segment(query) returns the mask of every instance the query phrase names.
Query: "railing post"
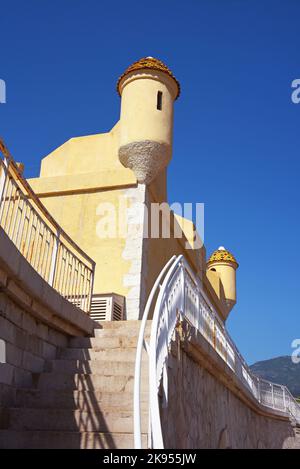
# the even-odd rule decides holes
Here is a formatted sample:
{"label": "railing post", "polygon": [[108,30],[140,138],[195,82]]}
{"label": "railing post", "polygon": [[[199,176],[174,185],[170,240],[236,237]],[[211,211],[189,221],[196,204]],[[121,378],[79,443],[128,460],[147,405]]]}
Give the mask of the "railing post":
{"label": "railing post", "polygon": [[49,278],[49,285],[53,287],[55,278],[55,275],[57,263],[58,254],[60,239],[60,230],[59,232],[58,230],[56,235],[53,249],[52,254],[50,269]]}
{"label": "railing post", "polygon": [[216,351],[217,350],[216,347],[216,319],[214,313],[213,315],[213,332],[212,330],[213,336],[212,338],[213,342],[213,347]]}
{"label": "railing post", "polygon": [[8,170],[8,165],[6,157],[3,161],[2,159],[3,166],[1,163],[0,168],[1,171],[0,176],[0,215],[1,217],[2,208],[4,205],[3,197],[5,189],[6,182]]}
{"label": "railing post", "polygon": [[275,408],[274,393],[274,389],[273,384],[270,384],[271,388],[272,403],[273,408]]}
{"label": "railing post", "polygon": [[261,402],[261,391],[260,380],[261,379],[257,378],[257,384],[258,400],[260,404]]}
{"label": "railing post", "polygon": [[285,388],[284,385],[283,387],[282,385],[283,397],[283,403],[285,411],[287,406],[286,405]]}
{"label": "railing post", "polygon": [[184,316],[185,312],[185,294],[186,294],[185,289],[185,270],[184,265],[185,264],[181,263],[182,275],[182,312]]}
{"label": "railing post", "polygon": [[91,310],[92,303],[93,299],[94,281],[95,267],[95,265],[93,265],[91,273],[90,285],[90,289],[88,302],[87,309],[86,313],[90,314]]}

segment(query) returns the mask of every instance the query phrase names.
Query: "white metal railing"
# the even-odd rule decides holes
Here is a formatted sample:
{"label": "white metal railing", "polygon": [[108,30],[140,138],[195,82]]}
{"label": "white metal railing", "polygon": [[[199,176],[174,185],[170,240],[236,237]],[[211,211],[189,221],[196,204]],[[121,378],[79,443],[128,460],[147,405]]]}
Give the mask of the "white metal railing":
{"label": "white metal railing", "polygon": [[160,283],[165,273],[176,257],[174,255],[167,263],[157,278],[155,282],[151,292],[148,298],[144,313],[141,322],[140,332],[139,334],[137,348],[135,365],[134,386],[134,438],[135,448],[142,448],[141,433],[141,407],[140,402],[141,368],[142,355],[143,345],[147,347],[146,343],[144,339],[145,330],[148,317],[153,300],[160,286]]}
{"label": "white metal railing", "polygon": [[36,195],[20,171],[1,139],[0,140],[0,226],[21,253],[42,278],[67,299],[85,312],[89,312],[90,308],[95,266],[95,262],[81,250],[52,217]]}
{"label": "white metal railing", "polygon": [[[142,319],[136,355],[134,397],[134,436],[135,448],[141,448],[140,378],[141,362],[143,344],[145,344],[149,359],[149,446],[156,449],[162,449],[164,445],[160,419],[159,396],[159,390],[162,384],[164,404],[167,404],[167,362],[169,351],[169,347],[178,319],[184,318],[200,332],[236,375],[240,381],[241,385],[249,391],[261,405],[287,414],[294,421],[300,425],[300,406],[285,386],[272,383],[254,376],[229,335],[217,312],[210,302],[202,288],[200,281],[193,273],[187,262],[182,256],[177,256],[168,262],[157,279],[151,292]],[[144,342],[145,325],[157,292],[159,291],[154,308],[149,345]]]}

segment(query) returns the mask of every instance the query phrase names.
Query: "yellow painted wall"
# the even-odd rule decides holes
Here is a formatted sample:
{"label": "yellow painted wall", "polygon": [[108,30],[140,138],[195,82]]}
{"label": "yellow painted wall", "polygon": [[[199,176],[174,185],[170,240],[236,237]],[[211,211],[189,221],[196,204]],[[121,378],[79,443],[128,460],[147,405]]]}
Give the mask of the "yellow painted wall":
{"label": "yellow painted wall", "polygon": [[64,144],[42,160],[40,178],[31,179],[29,182],[48,210],[66,232],[96,263],[96,271],[94,287],[94,293],[101,293],[116,292],[126,296],[128,289],[123,286],[123,277],[130,268],[130,262],[123,259],[122,254],[125,247],[126,239],[122,238],[104,239],[99,238],[96,230],[100,217],[97,213],[97,207],[102,203],[110,203],[114,206],[118,206],[120,197],[124,197],[124,190],[129,187],[136,187],[136,180],[132,171],[123,167],[117,158],[118,126],[117,124],[110,133],[106,134],[74,138]]}
{"label": "yellow painted wall", "polygon": [[223,288],[224,292],[224,296],[228,303],[228,305],[232,305],[231,308],[236,302],[236,268],[233,264],[225,262],[215,262],[209,267],[215,269],[221,281]]}
{"label": "yellow painted wall", "polygon": [[112,239],[108,238],[104,239],[99,238],[96,231],[98,222],[101,218],[97,214],[97,208],[100,203],[111,203],[116,207],[119,202],[119,197],[123,197],[123,189],[118,190],[61,196],[43,198],[43,202],[59,223],[71,237],[96,263],[96,272],[94,286],[94,293],[101,293],[116,292],[123,295],[127,294],[128,289],[124,288],[123,283],[123,276],[129,269],[130,263],[122,258],[126,240],[116,238]]}
{"label": "yellow painted wall", "polygon": [[72,138],[56,149],[42,160],[40,178],[45,177],[84,174],[93,172],[118,170],[127,171],[119,161],[118,156],[119,134],[119,121],[110,132],[106,133]]}
{"label": "yellow painted wall", "polygon": [[[40,177],[28,181],[52,215],[67,233],[96,263],[96,271],[94,287],[94,293],[107,293],[114,292],[125,296],[129,294],[130,288],[124,281],[125,277],[131,274],[132,262],[124,258],[127,240],[123,238],[99,239],[96,229],[100,217],[97,213],[97,207],[102,203],[110,203],[117,207],[121,198],[125,196],[128,189],[138,190],[137,181],[133,171],[123,166],[118,160],[119,130],[119,123],[109,133],[73,138],[55,150],[42,161]],[[147,270],[138,272],[145,281],[141,288],[144,292],[143,304],[159,272],[172,255],[184,254],[196,273],[201,276],[205,275],[205,248],[186,249],[187,242],[193,245],[192,239],[194,227],[190,221],[171,214],[172,233],[175,225],[180,226],[184,234],[180,240],[171,236],[171,239],[148,239],[144,245],[145,253],[141,268]],[[164,169],[146,189],[146,197],[149,203],[166,201],[167,195],[166,169]],[[222,308],[222,303],[215,294],[214,300]]]}
{"label": "yellow painted wall", "polygon": [[[164,73],[156,70],[144,70],[130,72],[123,80],[121,86],[122,93],[120,122],[121,126],[120,137],[120,146],[137,141],[142,141],[147,140],[152,141],[163,142],[172,147],[173,121],[173,103],[177,93],[177,87],[173,79]],[[162,91],[162,110],[157,110],[157,95],[158,91]]]}

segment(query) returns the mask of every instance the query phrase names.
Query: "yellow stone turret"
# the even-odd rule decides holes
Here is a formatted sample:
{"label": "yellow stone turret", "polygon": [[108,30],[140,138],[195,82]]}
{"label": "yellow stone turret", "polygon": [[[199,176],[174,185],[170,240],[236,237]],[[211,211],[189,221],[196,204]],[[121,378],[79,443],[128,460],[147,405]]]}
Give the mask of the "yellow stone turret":
{"label": "yellow stone turret", "polygon": [[219,276],[223,288],[223,292],[226,304],[228,308],[228,313],[233,307],[236,303],[236,269],[238,268],[238,264],[234,256],[227,250],[222,246],[221,246],[211,255],[207,263],[207,272],[216,272]]}
{"label": "yellow stone turret", "polygon": [[152,57],[147,57],[141,59],[130,66],[118,80],[117,89],[121,97],[120,131],[119,150],[119,159],[124,166],[133,170],[139,183],[150,184],[156,177],[168,164],[171,158],[172,152],[173,124],[173,104],[180,92],[180,85],[167,66],[160,61]]}

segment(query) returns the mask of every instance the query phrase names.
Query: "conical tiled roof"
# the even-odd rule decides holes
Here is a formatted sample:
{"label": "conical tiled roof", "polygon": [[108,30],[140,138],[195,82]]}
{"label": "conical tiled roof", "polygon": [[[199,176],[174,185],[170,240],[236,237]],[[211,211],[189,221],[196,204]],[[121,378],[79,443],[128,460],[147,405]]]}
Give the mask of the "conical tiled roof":
{"label": "conical tiled roof", "polygon": [[208,265],[215,262],[225,262],[234,263],[238,268],[238,264],[235,258],[232,253],[231,253],[223,247],[222,246],[217,249],[219,250],[214,251],[207,262],[207,266]]}
{"label": "conical tiled roof", "polygon": [[180,85],[170,69],[161,61],[155,58],[151,57],[144,57],[135,62],[127,68],[123,74],[119,77],[117,84],[117,90],[120,96],[120,83],[123,78],[128,74],[133,71],[145,69],[157,70],[167,74],[174,79],[178,87],[178,91],[175,99],[179,98],[180,92]]}

